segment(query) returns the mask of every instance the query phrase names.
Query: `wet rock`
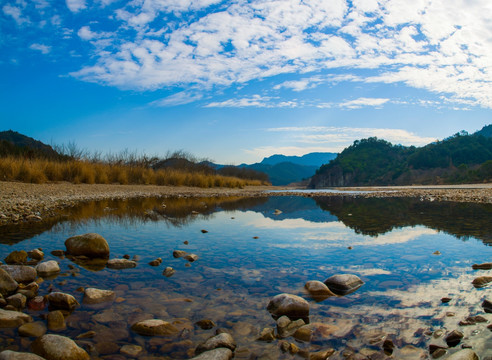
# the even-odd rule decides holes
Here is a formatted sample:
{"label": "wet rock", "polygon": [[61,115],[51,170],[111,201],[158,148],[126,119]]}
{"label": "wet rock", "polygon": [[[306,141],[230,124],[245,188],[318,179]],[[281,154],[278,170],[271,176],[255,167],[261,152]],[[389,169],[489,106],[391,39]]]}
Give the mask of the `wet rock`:
{"label": "wet rock", "polygon": [[444,303],[448,303],[453,299],[448,297],[443,297],[442,299],[441,297],[441,302]]}
{"label": "wet rock", "polygon": [[45,360],[45,359],[37,355],[30,353],[21,352],[17,352],[9,350],[5,350],[1,352],[0,353],[0,360]]}
{"label": "wet rock", "polygon": [[183,257],[186,261],[193,262],[197,260],[198,258],[199,257],[195,254],[188,254]]}
{"label": "wet rock", "polygon": [[204,229],[202,229],[201,232],[204,233],[208,233],[208,231]]}
{"label": "wet rock", "polygon": [[28,315],[21,312],[15,311],[10,310],[0,309],[0,328],[16,328],[25,323],[31,322],[33,321],[32,317]]}
{"label": "wet rock", "polygon": [[149,261],[149,265],[154,266],[159,266],[162,262],[162,258],[158,258],[154,260],[153,259],[150,263]]}
{"label": "wet rock", "polygon": [[275,215],[279,215],[282,214],[282,211],[278,209],[275,209],[273,214]]}
{"label": "wet rock", "polygon": [[65,319],[63,314],[61,310],[56,310],[48,313],[47,320],[47,325],[49,330],[52,331],[60,331],[66,329],[66,324]]}
{"label": "wet rock", "polygon": [[78,302],[72,295],[60,292],[52,292],[47,296],[50,307],[56,309],[62,309],[71,311],[76,308],[79,304]]}
{"label": "wet rock", "polygon": [[134,268],[138,265],[135,261],[124,259],[112,259],[107,262],[106,266],[109,268],[114,269],[123,269]]}
{"label": "wet rock", "polygon": [[163,270],[163,275],[167,277],[170,277],[175,274],[176,271],[171,267],[166,267],[164,271]]}
{"label": "wet rock", "polygon": [[40,263],[36,266],[36,270],[39,276],[45,277],[48,276],[56,274],[60,272],[60,268],[58,264],[55,260],[52,260]]}
{"label": "wet rock", "polygon": [[457,352],[453,354],[446,358],[446,360],[479,360],[479,358],[475,352],[473,350],[469,349],[465,349]]}
{"label": "wet rock", "polygon": [[335,295],[323,282],[315,280],[310,281],[306,282],[305,287],[311,296],[315,301],[322,301],[331,296],[335,296]]}
{"label": "wet rock", "polygon": [[51,254],[58,257],[63,257],[65,255],[65,251],[63,250],[55,250],[51,251]]}
{"label": "wet rock", "polygon": [[211,320],[209,319],[203,319],[197,322],[196,321],[196,325],[200,327],[201,329],[206,330],[211,329],[217,325]]}
{"label": "wet rock", "polygon": [[94,233],[87,233],[89,234],[79,235],[71,237],[65,241],[65,245],[67,250],[67,253],[73,256],[78,256],[82,255],[91,258],[102,258],[106,259],[109,258],[110,252],[109,246],[106,240],[101,235]]}
{"label": "wet rock", "polygon": [[177,334],[179,331],[175,326],[163,320],[157,319],[150,319],[146,320],[140,321],[132,325],[131,328],[133,331],[141,335],[152,336],[165,336]]}
{"label": "wet rock", "polygon": [[259,338],[258,336],[257,340],[261,341],[272,342],[274,339],[275,341],[275,333],[273,328],[264,328],[260,333]]}
{"label": "wet rock", "polygon": [[204,352],[219,348],[226,348],[234,351],[236,347],[236,343],[230,334],[224,332],[210,338],[203,343],[199,344],[195,350],[195,354],[200,354]]}
{"label": "wet rock", "polygon": [[72,340],[63,336],[52,334],[45,334],[34,341],[31,346],[34,353],[45,358],[47,360],[89,360],[90,358],[86,351],[81,348]]}
{"label": "wet rock", "polygon": [[21,310],[25,307],[27,299],[23,294],[17,293],[15,294],[10,296],[6,298],[7,304],[10,305],[19,310]]}
{"label": "wet rock", "polygon": [[107,302],[112,302],[115,298],[115,292],[110,290],[104,290],[93,288],[87,288],[84,290],[84,294],[83,303],[86,304],[97,304]]}
{"label": "wet rock", "polygon": [[308,302],[304,299],[298,296],[286,293],[282,293],[277,295],[272,298],[267,306],[267,310],[276,318],[286,315],[293,320],[301,318],[307,318],[309,315],[309,306]]}
{"label": "wet rock", "polygon": [[391,356],[394,350],[395,346],[392,340],[386,339],[383,343],[382,347],[385,354],[389,356]]}
{"label": "wet rock", "polygon": [[227,348],[218,348],[213,350],[204,352],[199,355],[192,358],[191,360],[228,360],[232,359],[232,355],[233,355],[231,350]]}
{"label": "wet rock", "polygon": [[46,306],[46,302],[44,297],[42,296],[36,296],[28,301],[27,305],[29,309],[35,311],[39,311],[43,310]]}
{"label": "wet rock", "polygon": [[334,349],[329,349],[325,350],[322,350],[317,352],[313,352],[309,354],[309,360],[325,360],[329,358],[335,351]]}
{"label": "wet rock", "polygon": [[488,300],[484,300],[482,304],[482,306],[485,312],[488,313],[492,313],[492,302],[491,302]]}
{"label": "wet rock", "polygon": [[136,345],[130,345],[126,344],[128,345],[123,345],[120,350],[121,353],[128,356],[133,357],[137,357],[143,350],[144,349],[140,346]]}
{"label": "wet rock", "polygon": [[11,294],[17,290],[18,286],[18,284],[13,278],[7,271],[0,267],[0,294],[4,296],[10,295]]}
{"label": "wet rock", "polygon": [[445,339],[446,342],[449,347],[454,347],[459,344],[461,340],[464,336],[460,331],[454,330],[446,336]]}
{"label": "wet rock", "polygon": [[346,295],[351,293],[355,291],[361,287],[364,283],[358,276],[351,274],[338,274],[332,276],[324,281],[325,285],[334,293],[338,295]]}
{"label": "wet rock", "polygon": [[433,255],[441,255],[441,252],[436,250],[436,251],[433,252]]}
{"label": "wet rock", "polygon": [[187,253],[186,251],[178,250],[174,250],[173,253],[173,257],[176,258],[180,258],[188,254]]}
{"label": "wet rock", "polygon": [[308,326],[304,325],[299,328],[294,332],[293,337],[297,340],[305,342],[307,342],[311,341],[312,336],[313,332],[311,328]]}
{"label": "wet rock", "polygon": [[461,326],[465,326],[474,325],[478,323],[484,323],[488,321],[487,319],[480,315],[475,315],[477,316],[470,316],[466,318],[466,319],[459,322],[460,327]]}
{"label": "wet rock", "polygon": [[75,339],[84,339],[93,338],[96,334],[96,332],[92,330],[78,335]]}
{"label": "wet rock", "polygon": [[472,269],[477,270],[488,270],[492,269],[492,263],[484,263],[480,264],[474,264],[472,265]]}
{"label": "wet rock", "polygon": [[45,334],[47,330],[47,329],[44,323],[39,321],[37,322],[32,322],[21,325],[18,329],[18,331],[20,336],[31,337],[39,337]]}
{"label": "wet rock", "polygon": [[480,276],[482,277],[475,278],[472,282],[473,286],[476,288],[480,288],[484,287],[489,284],[488,283],[492,282],[492,277],[488,276]]}
{"label": "wet rock", "polygon": [[22,283],[27,284],[32,282],[36,280],[37,276],[37,272],[33,267],[24,265],[2,265],[1,268],[10,274],[11,277],[18,283]]}
{"label": "wet rock", "polygon": [[284,338],[293,335],[301,326],[305,325],[305,323],[302,319],[298,319],[294,321],[291,321],[290,318],[284,315],[277,319],[277,329],[278,335],[282,338]]}
{"label": "wet rock", "polygon": [[40,249],[35,249],[33,250],[28,252],[28,256],[32,259],[37,261],[41,261],[44,257],[44,252]]}
{"label": "wet rock", "polygon": [[115,354],[119,352],[120,348],[116,343],[108,341],[102,341],[104,342],[99,342],[95,344],[95,348],[97,352],[101,355]]}
{"label": "wet rock", "polygon": [[9,254],[5,259],[5,262],[10,265],[17,264],[26,264],[28,255],[26,251],[22,250],[18,251],[14,251]]}

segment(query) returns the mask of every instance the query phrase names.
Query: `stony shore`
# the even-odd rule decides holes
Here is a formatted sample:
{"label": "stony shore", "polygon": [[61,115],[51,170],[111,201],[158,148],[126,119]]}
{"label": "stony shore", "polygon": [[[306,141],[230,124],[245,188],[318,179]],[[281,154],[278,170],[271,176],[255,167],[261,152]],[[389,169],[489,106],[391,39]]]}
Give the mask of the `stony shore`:
{"label": "stony shore", "polygon": [[290,195],[295,196],[337,196],[341,195],[363,197],[417,197],[424,201],[447,201],[485,203],[492,203],[492,184],[465,185],[451,186],[421,186],[385,187],[337,188],[348,192],[339,193],[327,192],[322,194],[303,191],[297,191],[293,188],[265,186],[261,187],[249,187],[242,189],[216,188],[201,188],[137,185],[74,184],[68,183],[40,184],[33,184],[13,182],[0,182],[0,225],[29,221],[36,221],[55,216],[57,212],[80,202],[108,199],[122,199],[152,197],[171,197],[175,196],[196,197],[241,196],[249,197]]}

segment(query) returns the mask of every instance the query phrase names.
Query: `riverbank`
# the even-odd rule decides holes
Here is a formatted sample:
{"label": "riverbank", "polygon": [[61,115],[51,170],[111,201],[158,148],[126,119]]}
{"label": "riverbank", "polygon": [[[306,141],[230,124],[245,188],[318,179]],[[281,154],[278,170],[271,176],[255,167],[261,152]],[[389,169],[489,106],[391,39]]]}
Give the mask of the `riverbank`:
{"label": "riverbank", "polygon": [[176,196],[195,197],[240,196],[250,197],[291,195],[292,196],[337,196],[341,195],[363,197],[416,197],[424,201],[447,201],[485,203],[492,203],[492,184],[437,186],[372,187],[344,188],[338,188],[336,192],[314,192],[285,187],[262,186],[248,187],[242,189],[232,188],[199,188],[144,185],[73,184],[69,183],[35,184],[15,182],[0,182],[0,225],[19,222],[32,221],[37,221],[54,216],[59,211],[83,201],[94,201],[106,199],[122,199],[152,197],[172,197]]}

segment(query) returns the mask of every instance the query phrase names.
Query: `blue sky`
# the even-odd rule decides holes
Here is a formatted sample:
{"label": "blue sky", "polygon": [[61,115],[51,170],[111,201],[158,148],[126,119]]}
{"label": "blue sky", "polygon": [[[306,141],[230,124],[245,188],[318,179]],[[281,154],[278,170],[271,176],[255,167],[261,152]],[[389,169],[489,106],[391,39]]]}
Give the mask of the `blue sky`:
{"label": "blue sky", "polygon": [[463,130],[473,132],[492,122],[492,2],[488,0],[461,1],[455,0],[323,0],[299,1],[143,0],[126,1],[110,0],[3,0],[0,4],[0,130],[12,129],[50,144],[76,143],[78,147],[105,152],[118,152],[124,149],[163,156],[169,151],[184,150],[197,156],[228,164],[251,163],[273,154],[301,155],[315,151],[339,152],[357,139],[376,136],[397,144],[421,146]]}

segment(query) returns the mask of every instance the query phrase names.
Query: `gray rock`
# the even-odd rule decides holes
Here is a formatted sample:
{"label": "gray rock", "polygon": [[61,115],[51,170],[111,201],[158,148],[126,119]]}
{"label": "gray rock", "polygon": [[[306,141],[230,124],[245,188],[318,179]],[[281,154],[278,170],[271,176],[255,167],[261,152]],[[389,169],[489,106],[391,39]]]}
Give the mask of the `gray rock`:
{"label": "gray rock", "polygon": [[195,350],[195,354],[200,354],[204,352],[219,348],[226,348],[234,351],[236,347],[236,343],[230,334],[224,332],[210,338],[203,343],[199,344]]}
{"label": "gray rock", "polygon": [[65,241],[65,245],[67,250],[67,253],[73,256],[79,256],[83,255],[89,258],[109,258],[110,251],[109,246],[106,240],[101,235],[94,233],[89,233],[87,234],[74,236],[70,238]]}
{"label": "gray rock", "polygon": [[107,262],[106,266],[109,268],[114,269],[123,269],[134,268],[138,265],[135,261],[124,259],[112,259]]}
{"label": "gray rock", "polygon": [[57,309],[63,309],[71,311],[72,310],[76,308],[79,304],[78,302],[72,295],[60,292],[52,292],[47,296],[49,303],[50,307]]}
{"label": "gray rock", "polygon": [[0,294],[4,296],[7,296],[13,293],[17,290],[18,286],[18,284],[8,272],[1,267],[0,268]]}
{"label": "gray rock", "polygon": [[110,290],[104,290],[93,288],[87,288],[84,290],[84,294],[83,303],[86,304],[97,304],[107,302],[112,302],[115,298],[115,292]]}
{"label": "gray rock", "polygon": [[60,272],[60,268],[58,264],[55,260],[51,260],[44,262],[40,263],[36,266],[36,270],[39,276],[43,276],[43,277],[52,275],[56,274]]}
{"label": "gray rock", "polygon": [[45,358],[47,360],[89,360],[90,358],[86,351],[81,348],[72,340],[63,336],[52,334],[46,334],[36,339],[31,345],[34,353]]}
{"label": "gray rock", "polygon": [[46,325],[42,322],[38,321],[36,322],[32,322],[21,325],[18,329],[19,334],[20,336],[31,337],[39,337],[45,334],[47,330]]}
{"label": "gray rock", "polygon": [[176,334],[180,331],[170,323],[160,319],[151,319],[147,320],[140,321],[132,325],[131,328],[133,331],[141,335],[152,336],[167,336]]}
{"label": "gray rock", "polygon": [[37,276],[37,272],[34,268],[30,266],[20,265],[2,265],[1,268],[8,272],[13,279],[18,283],[22,283],[27,284],[32,282],[36,280]]}
{"label": "gray rock", "polygon": [[232,359],[232,355],[233,355],[231,350],[227,348],[218,348],[213,350],[204,352],[199,355],[192,358],[191,360],[228,360]]}
{"label": "gray rock", "polygon": [[25,323],[31,322],[33,321],[32,317],[28,315],[21,312],[8,310],[0,309],[0,328],[16,328]]}
{"label": "gray rock", "polygon": [[15,352],[10,350],[7,350],[0,352],[0,360],[47,360],[37,355],[30,353],[19,352]]}
{"label": "gray rock", "polygon": [[364,283],[358,276],[351,274],[338,274],[332,276],[324,281],[325,285],[334,293],[338,295],[346,295],[351,293],[355,291],[361,287]]}
{"label": "gray rock", "polygon": [[285,315],[293,320],[301,318],[307,318],[309,315],[309,306],[308,302],[304,299],[298,296],[286,293],[282,293],[273,297],[268,304],[267,309],[273,316],[277,318]]}
{"label": "gray rock", "polygon": [[463,349],[453,354],[446,358],[446,360],[479,360],[479,358],[475,352],[473,350],[469,349]]}

